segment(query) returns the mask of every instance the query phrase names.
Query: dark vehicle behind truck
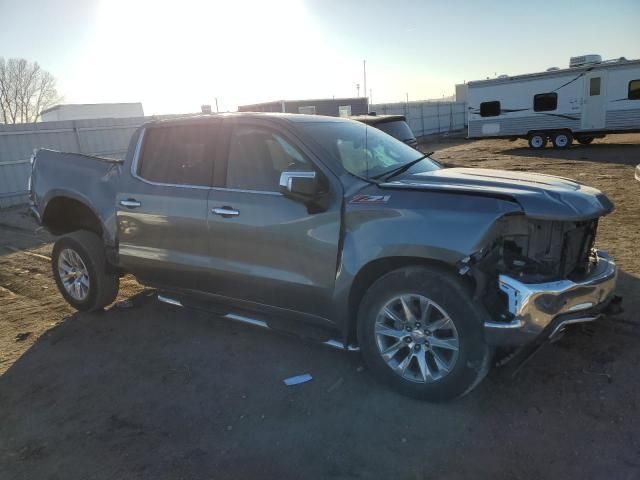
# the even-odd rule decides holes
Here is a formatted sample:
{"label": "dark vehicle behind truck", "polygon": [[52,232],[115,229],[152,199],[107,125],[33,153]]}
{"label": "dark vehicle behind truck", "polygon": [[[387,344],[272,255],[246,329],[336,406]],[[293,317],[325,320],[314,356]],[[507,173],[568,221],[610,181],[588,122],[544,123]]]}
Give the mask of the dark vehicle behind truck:
{"label": "dark vehicle behind truck", "polygon": [[369,115],[352,116],[351,119],[361,122],[374,127],[388,134],[412,147],[416,148],[418,144],[416,137],[408,124],[405,116],[399,115],[378,115],[370,113]]}
{"label": "dark vehicle behind truck", "polygon": [[293,332],[339,348],[360,350],[375,375],[407,394],[430,400],[447,400],[467,393],[485,377],[497,350],[513,351],[555,338],[570,324],[596,320],[612,300],[618,271],[611,257],[593,248],[599,218],[611,212],[614,205],[600,191],[567,179],[527,173],[465,168],[445,168],[401,142],[365,124],[345,119],[304,115],[234,114],[150,122],[136,131],[124,161],[42,150],[34,155],[31,182],[32,209],[43,225],[57,235],[52,261],[53,275],[64,298],[78,310],[96,311],[110,304],[117,294],[119,277],[130,272],[143,284],[158,289],[158,298],[171,305],[207,309],[234,321]]}

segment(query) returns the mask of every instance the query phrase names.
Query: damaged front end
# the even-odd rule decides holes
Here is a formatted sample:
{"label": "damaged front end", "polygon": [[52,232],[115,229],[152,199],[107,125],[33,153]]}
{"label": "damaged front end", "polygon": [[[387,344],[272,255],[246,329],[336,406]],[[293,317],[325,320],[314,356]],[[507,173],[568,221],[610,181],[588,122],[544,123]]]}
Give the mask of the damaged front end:
{"label": "damaged front end", "polygon": [[568,324],[596,320],[612,300],[617,278],[617,270],[614,262],[606,253],[593,248],[599,219],[572,221],[541,220],[519,215],[502,217],[495,225],[486,247],[459,262],[459,273],[473,276],[476,285],[475,300],[483,303],[492,320],[485,322],[485,338],[490,345],[511,347],[522,346],[541,338],[545,340],[557,336]]}

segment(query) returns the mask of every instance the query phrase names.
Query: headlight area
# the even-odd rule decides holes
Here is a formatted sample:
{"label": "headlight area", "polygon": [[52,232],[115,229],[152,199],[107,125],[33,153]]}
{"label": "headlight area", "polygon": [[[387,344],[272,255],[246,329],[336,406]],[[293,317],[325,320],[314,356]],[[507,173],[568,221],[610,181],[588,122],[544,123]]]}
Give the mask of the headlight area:
{"label": "headlight area", "polygon": [[463,259],[458,265],[459,273],[463,275],[469,275],[474,278],[476,287],[474,298],[483,303],[494,320],[508,322],[513,321],[513,314],[509,312],[509,297],[499,286],[499,275],[505,275],[525,284],[539,284],[568,279],[577,281],[588,276],[598,261],[593,251],[598,222],[598,218],[584,221],[557,221],[533,219],[522,215],[501,217],[493,227],[486,246],[477,252]]}

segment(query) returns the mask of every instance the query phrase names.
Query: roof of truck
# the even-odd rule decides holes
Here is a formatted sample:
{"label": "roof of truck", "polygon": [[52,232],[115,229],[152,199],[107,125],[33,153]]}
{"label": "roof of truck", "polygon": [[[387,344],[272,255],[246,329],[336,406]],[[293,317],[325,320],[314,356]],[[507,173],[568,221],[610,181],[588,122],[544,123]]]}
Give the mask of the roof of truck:
{"label": "roof of truck", "polygon": [[161,126],[181,124],[202,124],[214,120],[222,118],[269,118],[278,121],[285,121],[298,123],[315,122],[331,122],[350,121],[344,118],[316,115],[310,115],[291,113],[252,112],[233,112],[231,113],[209,114],[202,114],[164,119],[154,120],[146,123],[147,126]]}

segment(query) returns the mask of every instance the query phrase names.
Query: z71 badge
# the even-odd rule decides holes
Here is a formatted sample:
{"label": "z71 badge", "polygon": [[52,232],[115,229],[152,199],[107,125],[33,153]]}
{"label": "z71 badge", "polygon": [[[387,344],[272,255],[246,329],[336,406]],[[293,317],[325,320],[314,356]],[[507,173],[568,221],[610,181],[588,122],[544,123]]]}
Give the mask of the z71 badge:
{"label": "z71 badge", "polygon": [[352,198],[349,203],[352,204],[383,204],[388,202],[390,198],[390,195],[366,195],[360,194],[362,195],[357,195]]}

